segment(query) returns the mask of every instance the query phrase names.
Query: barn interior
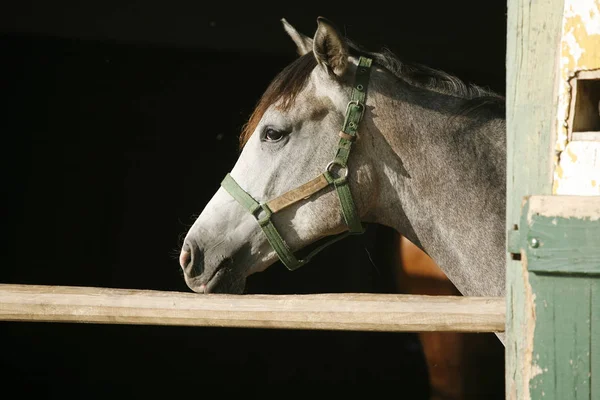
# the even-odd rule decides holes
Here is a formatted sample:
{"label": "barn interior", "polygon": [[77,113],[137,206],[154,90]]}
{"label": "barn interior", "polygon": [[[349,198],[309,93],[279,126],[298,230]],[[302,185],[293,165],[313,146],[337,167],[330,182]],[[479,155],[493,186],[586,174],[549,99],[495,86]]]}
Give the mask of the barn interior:
{"label": "barn interior", "polygon": [[[503,94],[505,89],[506,1],[405,2],[394,7],[372,3],[355,8],[341,2],[330,2],[326,8],[287,3],[261,11],[256,4],[246,10],[228,3],[207,4],[191,1],[113,1],[91,2],[33,0],[0,6],[1,85],[4,102],[0,130],[4,139],[5,246],[0,282],[9,283],[144,289],[188,292],[177,259],[181,238],[237,160],[239,132],[271,79],[296,57],[295,46],[283,30],[280,20],[283,16],[299,30],[312,37],[320,14],[334,22],[349,38],[371,50],[390,49],[403,60],[435,67]],[[143,397],[202,395],[213,388],[221,395],[287,396],[291,393],[383,396],[390,392],[407,399],[430,399],[433,395],[419,338],[415,333],[393,333],[0,322],[2,386],[53,399],[67,395],[102,397],[111,395]],[[279,263],[249,278],[247,293],[290,294],[334,292],[394,293],[397,289],[392,265],[397,262],[397,235],[386,228],[372,225],[365,236],[351,237],[332,246],[307,265],[292,273]],[[470,380],[460,383],[465,398],[504,399],[503,348],[499,341],[488,340],[489,350],[469,355]],[[493,334],[468,334],[471,342]]]}

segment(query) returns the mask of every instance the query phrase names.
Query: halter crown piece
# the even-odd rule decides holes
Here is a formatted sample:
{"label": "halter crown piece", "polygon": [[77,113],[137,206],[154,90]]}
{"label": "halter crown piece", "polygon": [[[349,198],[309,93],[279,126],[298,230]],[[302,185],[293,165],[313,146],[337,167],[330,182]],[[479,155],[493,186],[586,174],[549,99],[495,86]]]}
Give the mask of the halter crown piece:
{"label": "halter crown piece", "polygon": [[[265,203],[259,203],[252,196],[242,189],[229,173],[220,184],[237,202],[254,216],[282,263],[290,270],[294,270],[307,263],[319,252],[330,245],[352,234],[362,234],[364,231],[353,200],[348,181],[348,170],[347,163],[353,143],[356,139],[359,124],[364,116],[367,90],[372,61],[370,58],[360,57],[356,73],[350,100],[348,104],[342,129],[339,133],[340,138],[334,159],[328,164],[323,173],[314,179]],[[305,258],[299,260],[290,249],[271,220],[272,215],[293,204],[306,199],[316,193],[321,191],[331,185],[335,187],[340,201],[341,209],[348,231],[332,237],[309,253]]]}

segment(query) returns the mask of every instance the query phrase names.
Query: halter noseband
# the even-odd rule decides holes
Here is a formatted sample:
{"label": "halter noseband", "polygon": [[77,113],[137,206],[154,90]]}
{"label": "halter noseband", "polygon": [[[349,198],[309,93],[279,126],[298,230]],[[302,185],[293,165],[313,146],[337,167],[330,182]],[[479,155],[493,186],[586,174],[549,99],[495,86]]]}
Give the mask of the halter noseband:
{"label": "halter noseband", "polygon": [[[365,102],[372,59],[360,56],[350,100],[346,109],[344,124],[339,134],[340,138],[334,159],[327,166],[324,172],[316,178],[265,203],[259,203],[249,194],[243,190],[229,173],[220,184],[235,200],[254,216],[282,263],[290,270],[294,270],[307,263],[319,252],[330,245],[352,234],[362,234],[364,230],[354,203],[347,178],[349,173],[347,163],[353,143],[356,139],[359,124],[363,117],[365,110]],[[344,219],[348,227],[348,231],[333,237],[312,251],[301,260],[296,257],[282,238],[271,219],[272,215],[293,204],[306,199],[333,184],[338,194]]]}

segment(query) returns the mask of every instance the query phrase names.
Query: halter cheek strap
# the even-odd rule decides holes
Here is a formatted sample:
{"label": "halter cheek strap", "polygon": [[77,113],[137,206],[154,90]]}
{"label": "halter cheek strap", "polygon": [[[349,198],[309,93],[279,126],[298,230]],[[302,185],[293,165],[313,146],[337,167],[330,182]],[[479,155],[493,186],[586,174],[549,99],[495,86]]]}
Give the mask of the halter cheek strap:
{"label": "halter cheek strap", "polygon": [[[237,202],[254,216],[265,235],[281,261],[289,270],[294,270],[307,263],[319,252],[330,245],[352,234],[360,234],[364,232],[350,189],[348,179],[348,160],[352,146],[356,138],[359,125],[364,115],[365,109],[365,102],[372,60],[365,57],[360,57],[356,73],[350,100],[346,109],[344,124],[339,134],[340,138],[334,159],[328,164],[324,172],[316,178],[265,203],[259,203],[249,194],[243,190],[229,173],[220,184]],[[298,202],[306,199],[330,186],[334,186],[338,195],[342,212],[348,231],[332,237],[324,243],[316,248],[302,259],[298,259],[290,249],[272,222],[272,215]]]}

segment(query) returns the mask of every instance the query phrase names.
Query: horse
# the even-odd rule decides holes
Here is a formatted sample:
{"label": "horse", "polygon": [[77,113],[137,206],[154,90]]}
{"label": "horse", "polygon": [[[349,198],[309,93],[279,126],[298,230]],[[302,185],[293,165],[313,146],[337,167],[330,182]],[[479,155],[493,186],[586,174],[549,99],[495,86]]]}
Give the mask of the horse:
{"label": "horse", "polygon": [[301,267],[325,247],[350,235],[364,233],[364,224],[379,224],[392,228],[432,258],[463,296],[503,296],[505,291],[505,212],[506,148],[504,98],[500,95],[441,71],[421,65],[405,63],[389,51],[369,52],[342,35],[337,27],[326,18],[319,17],[313,38],[302,34],[282,18],[283,27],[296,46],[298,56],[271,81],[244,127],[239,139],[240,154],[232,169],[187,232],[180,251],[179,260],[187,286],[196,293],[243,294],[248,276],[263,271],[279,259],[290,271]]}

